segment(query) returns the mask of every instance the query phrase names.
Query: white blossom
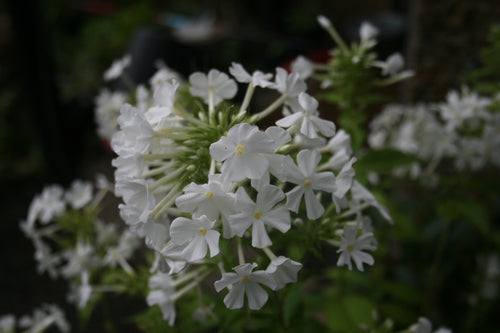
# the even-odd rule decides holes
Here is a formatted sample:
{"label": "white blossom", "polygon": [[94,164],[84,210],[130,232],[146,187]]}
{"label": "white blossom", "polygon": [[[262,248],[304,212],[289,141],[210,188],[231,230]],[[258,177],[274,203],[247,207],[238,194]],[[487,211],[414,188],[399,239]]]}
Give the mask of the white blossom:
{"label": "white blossom", "polygon": [[284,118],[277,121],[276,124],[281,127],[288,128],[294,126],[300,127],[299,128],[300,133],[309,138],[313,139],[318,137],[318,133],[320,133],[326,137],[332,137],[335,133],[335,127],[334,123],[320,118],[318,110],[317,111],[318,104],[317,100],[303,92],[298,96],[299,108],[295,110],[295,112]]}
{"label": "white blossom", "polygon": [[332,172],[315,172],[317,166],[321,158],[321,154],[317,151],[307,150],[301,150],[297,156],[297,160],[298,166],[294,164],[290,157],[284,160],[284,170],[286,177],[286,181],[299,185],[286,193],[287,198],[286,207],[294,212],[298,212],[299,207],[302,197],[305,197],[307,216],[310,219],[318,219],[324,212],[324,208],[312,190],[320,190],[332,193],[335,191],[335,178]]}
{"label": "white blossom", "polygon": [[221,169],[223,177],[231,181],[240,181],[246,178],[254,179],[258,179],[262,177],[268,169],[268,159],[261,154],[269,154],[273,153],[274,141],[272,137],[264,132],[260,131],[257,126],[250,125],[246,123],[241,123],[234,126],[229,130],[227,136],[220,137],[220,140],[210,145],[210,154],[212,158],[219,162],[224,162]]}
{"label": "white blossom", "polygon": [[238,82],[250,83],[254,86],[259,86],[265,88],[273,85],[269,80],[272,78],[272,74],[268,73],[267,74],[257,70],[250,75],[243,67],[241,64],[233,62],[231,67],[229,69],[230,73],[235,77]]}
{"label": "white blossom", "polygon": [[340,249],[336,252],[340,254],[337,263],[338,266],[347,265],[350,270],[352,269],[352,261],[354,261],[358,270],[363,271],[363,263],[373,265],[374,261],[373,257],[369,254],[362,251],[367,250],[372,251],[376,249],[376,248],[373,244],[374,237],[372,233],[367,233],[363,234],[359,237],[357,237],[357,232],[358,228],[355,226],[345,225],[341,239]]}
{"label": "white blossom", "polygon": [[229,292],[224,299],[224,304],[230,309],[238,309],[243,307],[245,294],[247,298],[248,305],[251,310],[259,310],[267,302],[268,296],[267,292],[259,285],[262,284],[273,289],[276,283],[266,271],[260,271],[252,272],[255,267],[257,267],[257,264],[244,263],[233,268],[236,273],[223,273],[221,279],[215,282],[214,286],[217,292],[231,285],[232,286]]}
{"label": "white blossom", "polygon": [[70,189],[66,191],[65,196],[66,201],[71,205],[73,209],[79,209],[83,207],[92,200],[92,193],[93,187],[91,182],[85,182],[81,180],[77,179],[72,182]]}
{"label": "white blossom", "polygon": [[289,211],[283,206],[274,206],[286,197],[278,187],[271,185],[264,185],[259,190],[255,203],[251,200],[243,188],[238,189],[236,197],[236,208],[242,212],[229,217],[230,226],[233,233],[241,237],[248,228],[252,225],[252,247],[262,248],[270,246],[272,243],[267,232],[266,227],[275,228],[283,233],[289,230],[291,223]]}
{"label": "white blossom", "polygon": [[210,92],[214,94],[214,106],[218,105],[221,101],[233,98],[237,91],[237,86],[235,81],[229,78],[227,74],[221,72],[215,69],[211,69],[207,75],[201,72],[197,72],[190,75],[189,80],[191,87],[188,89],[193,96],[201,97],[208,105]]}
{"label": "white blossom", "polygon": [[210,220],[204,215],[199,217],[193,216],[192,219],[181,217],[176,218],[172,223],[170,227],[170,234],[173,242],[178,245],[182,245],[186,244],[182,252],[187,262],[191,262],[203,259],[206,255],[209,248],[210,252],[210,256],[213,257],[219,253],[219,245],[218,245],[220,234],[218,231],[214,230],[215,220]]}

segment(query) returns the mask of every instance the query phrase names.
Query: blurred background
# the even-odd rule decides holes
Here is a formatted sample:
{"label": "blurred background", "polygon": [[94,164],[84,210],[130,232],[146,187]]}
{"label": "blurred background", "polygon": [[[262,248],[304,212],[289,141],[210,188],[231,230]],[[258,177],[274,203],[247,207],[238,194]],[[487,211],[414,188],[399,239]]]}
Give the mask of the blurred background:
{"label": "blurred background", "polygon": [[[58,183],[66,186],[75,178],[93,179],[95,173],[104,173],[112,180],[111,160],[113,156],[96,136],[93,112],[95,97],[104,83],[102,74],[114,60],[128,53],[133,58],[129,73],[137,83],[146,82],[155,69],[155,60],[162,59],[167,65],[183,74],[215,68],[226,72],[232,61],[241,62],[247,69],[273,72],[276,66],[284,66],[299,54],[320,60],[334,44],[317,23],[316,18],[319,13],[330,18],[346,41],[357,40],[360,22],[369,21],[380,29],[377,52],[382,59],[397,51],[404,54],[409,68],[417,75],[393,92],[399,99],[410,103],[442,100],[450,88],[459,88],[465,74],[477,66],[480,48],[484,45],[491,25],[500,22],[500,5],[497,0],[345,0],[341,1],[307,0],[230,1],[226,0],[139,1],[59,0],[44,1],[28,0],[8,0],[0,3],[0,181],[3,218],[0,234],[0,282],[1,290],[0,313],[26,314],[42,302],[64,303],[64,294],[57,282],[36,274],[31,242],[19,231],[19,221],[25,218],[30,201],[47,183]],[[454,318],[450,313],[445,319]]]}

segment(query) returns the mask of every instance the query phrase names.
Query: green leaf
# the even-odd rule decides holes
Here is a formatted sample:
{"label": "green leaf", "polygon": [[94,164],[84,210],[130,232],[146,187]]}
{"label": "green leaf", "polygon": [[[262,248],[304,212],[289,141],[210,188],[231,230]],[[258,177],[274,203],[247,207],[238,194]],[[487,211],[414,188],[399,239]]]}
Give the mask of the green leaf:
{"label": "green leaf", "polygon": [[336,300],[328,304],[327,311],[327,319],[329,328],[335,332],[365,332],[361,327],[367,327],[371,328],[374,327],[375,323],[372,313],[375,308],[371,302],[366,298],[352,294],[347,296],[341,300]]}
{"label": "green leaf", "polygon": [[286,295],[283,306],[283,312],[285,327],[289,327],[292,320],[296,316],[300,315],[299,310],[302,303],[302,291],[298,288],[294,288]]}

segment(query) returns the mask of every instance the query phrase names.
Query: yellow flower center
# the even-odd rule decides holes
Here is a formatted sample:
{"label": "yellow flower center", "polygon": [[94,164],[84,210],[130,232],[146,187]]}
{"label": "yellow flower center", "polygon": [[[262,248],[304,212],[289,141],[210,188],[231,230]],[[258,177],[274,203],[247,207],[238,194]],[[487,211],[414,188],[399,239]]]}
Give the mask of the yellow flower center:
{"label": "yellow flower center", "polygon": [[256,210],[254,213],[254,218],[256,219],[260,219],[262,214],[263,213],[259,210]]}
{"label": "yellow flower center", "polygon": [[310,178],[306,178],[303,183],[303,187],[308,187],[311,183],[312,182],[308,179]]}
{"label": "yellow flower center", "polygon": [[248,280],[249,276],[248,275],[244,275],[241,279],[242,282],[244,282]]}
{"label": "yellow flower center", "polygon": [[200,234],[205,235],[207,231],[207,229],[203,227],[200,227],[199,230]]}
{"label": "yellow flower center", "polygon": [[350,252],[354,249],[354,245],[353,244],[349,244],[347,247],[347,251]]}
{"label": "yellow flower center", "polygon": [[237,146],[236,146],[235,150],[237,154],[241,155],[244,151],[245,148],[243,147],[245,146],[239,145]]}
{"label": "yellow flower center", "polygon": [[212,193],[214,192],[207,192],[205,193],[206,197],[211,198],[212,198],[214,194]]}

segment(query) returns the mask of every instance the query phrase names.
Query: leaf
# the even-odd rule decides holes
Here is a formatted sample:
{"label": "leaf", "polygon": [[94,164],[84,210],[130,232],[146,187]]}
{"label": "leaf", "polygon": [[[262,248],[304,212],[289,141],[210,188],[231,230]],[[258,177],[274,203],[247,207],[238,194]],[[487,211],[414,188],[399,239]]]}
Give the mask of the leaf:
{"label": "leaf", "polygon": [[289,327],[291,322],[294,317],[300,316],[299,310],[302,303],[302,294],[300,288],[294,288],[287,294],[284,300],[283,310],[284,322],[286,327]]}
{"label": "leaf", "polygon": [[397,167],[410,164],[419,161],[418,157],[414,155],[405,153],[398,150],[388,148],[386,149],[372,150],[359,158],[355,165],[356,171],[361,173],[365,173],[370,171],[381,172],[386,172],[391,170]]}
{"label": "leaf", "polygon": [[327,307],[327,319],[328,327],[334,332],[365,332],[361,327],[373,328],[375,324],[372,313],[375,308],[371,302],[366,298],[352,294],[347,296],[339,301],[340,300],[335,300],[329,303]]}

